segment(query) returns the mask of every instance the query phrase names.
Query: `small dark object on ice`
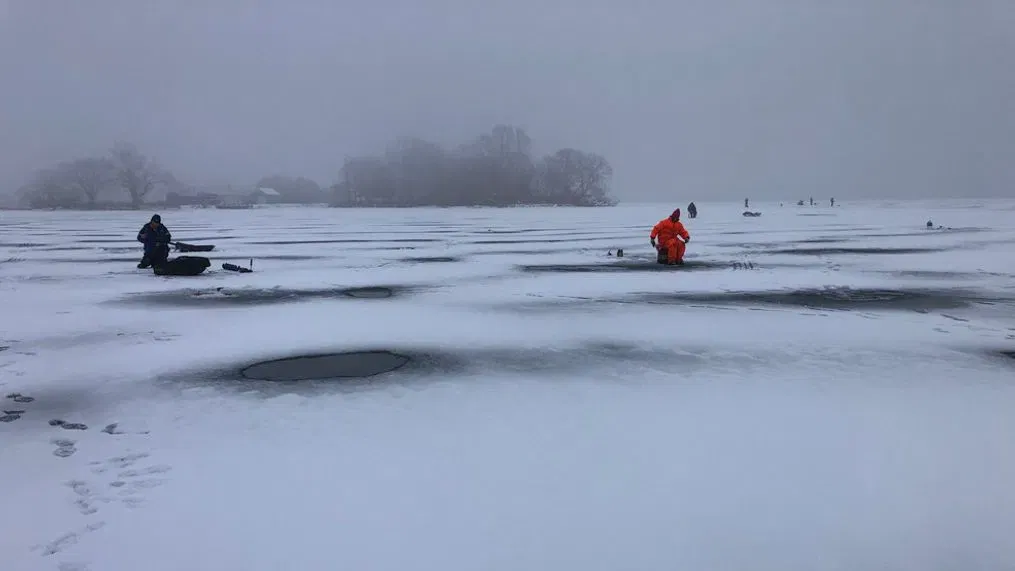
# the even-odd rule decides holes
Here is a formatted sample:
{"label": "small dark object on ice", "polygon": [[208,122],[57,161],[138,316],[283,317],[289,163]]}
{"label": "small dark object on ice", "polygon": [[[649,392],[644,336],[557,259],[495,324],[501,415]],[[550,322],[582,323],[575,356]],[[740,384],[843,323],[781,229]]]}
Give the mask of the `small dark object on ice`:
{"label": "small dark object on ice", "polygon": [[242,273],[251,273],[252,271],[251,269],[229,263],[223,263],[221,267],[225,270]]}
{"label": "small dark object on ice", "polygon": [[206,252],[211,251],[216,247],[213,245],[196,245],[177,241],[172,243],[175,247],[177,251],[184,252]]}
{"label": "small dark object on ice", "polygon": [[760,217],[762,213],[758,212],[745,211],[743,214],[744,217]]}
{"label": "small dark object on ice", "polygon": [[926,227],[929,228],[933,228],[933,222],[930,220],[928,220],[926,224]]}
{"label": "small dark object on ice", "polygon": [[0,422],[12,422],[21,418],[21,414],[5,414],[0,417]]}
{"label": "small dark object on ice", "polygon": [[34,401],[34,397],[31,397],[19,395],[12,397],[12,400],[17,403],[30,403]]}
{"label": "small dark object on ice", "polygon": [[58,419],[54,419],[49,421],[49,425],[52,426],[61,426],[65,424],[65,421]]}
{"label": "small dark object on ice", "polygon": [[113,435],[134,434],[148,435],[150,432],[146,430],[144,431],[127,432],[119,429],[119,423],[112,423],[103,428],[101,432]]}
{"label": "small dark object on ice", "polygon": [[617,252],[617,257],[619,258],[624,257],[624,253],[623,249],[618,249]]}
{"label": "small dark object on ice", "polygon": [[154,273],[160,276],[195,276],[204,272],[210,265],[210,260],[204,257],[190,256],[178,256],[178,257],[168,261],[166,263],[153,267]]}

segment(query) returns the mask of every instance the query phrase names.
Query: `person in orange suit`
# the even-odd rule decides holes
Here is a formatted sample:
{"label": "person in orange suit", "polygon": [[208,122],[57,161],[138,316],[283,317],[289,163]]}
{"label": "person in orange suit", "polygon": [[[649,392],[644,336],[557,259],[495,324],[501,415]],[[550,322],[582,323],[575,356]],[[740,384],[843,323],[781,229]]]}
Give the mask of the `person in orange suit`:
{"label": "person in orange suit", "polygon": [[686,248],[686,243],[691,239],[688,231],[680,221],[681,210],[678,208],[667,218],[661,221],[654,226],[650,234],[650,242],[659,253],[659,261],[662,262],[662,252],[666,253],[666,264],[677,265],[683,264],[683,258]]}

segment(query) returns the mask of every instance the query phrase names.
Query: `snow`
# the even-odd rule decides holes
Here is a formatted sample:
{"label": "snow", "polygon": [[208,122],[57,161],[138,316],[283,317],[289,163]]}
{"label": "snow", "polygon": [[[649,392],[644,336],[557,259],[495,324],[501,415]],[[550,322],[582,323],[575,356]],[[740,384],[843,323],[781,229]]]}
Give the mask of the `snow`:
{"label": "snow", "polygon": [[[3,410],[25,410],[20,419],[0,424],[0,483],[4,488],[0,568],[20,571],[438,569],[485,570],[1012,568],[1015,525],[1015,361],[999,353],[1015,349],[1014,201],[888,202],[806,207],[759,203],[760,218],[744,218],[738,205],[699,203],[685,269],[657,271],[646,233],[673,205],[631,205],[600,209],[325,209],[185,210],[160,213],[177,240],[216,244],[211,270],[195,278],[160,278],[134,267],[140,255],[132,233],[150,213],[0,212],[0,393],[30,396],[33,402],[0,401]],[[415,359],[395,372],[357,382],[271,383],[240,381],[237,370],[259,361],[298,354],[384,348]],[[341,295],[345,287],[391,287],[391,298],[361,299]],[[222,261],[245,265],[253,258],[254,274],[221,271]],[[51,419],[87,424],[87,431],[50,426]],[[939,249],[920,253],[862,252],[879,248]],[[760,298],[736,301],[726,292],[755,292]],[[584,266],[584,272],[560,272],[544,266]],[[926,230],[927,219],[953,230]]]}

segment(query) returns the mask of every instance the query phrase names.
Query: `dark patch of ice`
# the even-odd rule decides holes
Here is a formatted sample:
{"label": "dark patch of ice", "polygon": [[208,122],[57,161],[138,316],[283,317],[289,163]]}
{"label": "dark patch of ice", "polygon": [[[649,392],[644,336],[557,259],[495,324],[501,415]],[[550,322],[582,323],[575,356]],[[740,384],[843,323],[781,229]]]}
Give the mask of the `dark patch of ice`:
{"label": "dark patch of ice", "polygon": [[385,238],[365,239],[345,238],[343,239],[305,240],[287,240],[265,241],[258,241],[246,242],[246,244],[259,245],[296,245],[319,244],[371,243],[428,243],[439,242],[442,240],[431,238]]}
{"label": "dark patch of ice", "polygon": [[341,293],[347,297],[370,299],[380,299],[393,297],[394,293],[392,289],[387,287],[363,287],[344,289]]}
{"label": "dark patch of ice", "polygon": [[428,257],[424,256],[422,257],[411,257],[403,258],[399,261],[411,263],[451,263],[460,261],[460,258],[448,256],[432,256]]}
{"label": "dark patch of ice", "polygon": [[246,379],[279,382],[283,382],[371,377],[399,369],[410,362],[410,357],[388,351],[359,351],[353,352],[293,357],[263,362],[251,365],[241,370],[241,375]]}
{"label": "dark patch of ice", "polygon": [[684,265],[674,266],[657,263],[654,259],[641,261],[630,259],[630,261],[606,261],[596,264],[533,264],[516,266],[520,271],[528,273],[599,273],[622,272],[679,272],[730,269],[737,267],[734,262],[724,262],[693,260],[685,260]]}
{"label": "dark patch of ice", "polygon": [[932,253],[945,251],[949,248],[937,247],[899,247],[895,248],[887,247],[841,247],[839,248],[791,248],[767,250],[762,250],[760,253],[812,256],[847,255],[882,255]]}
{"label": "dark patch of ice", "polygon": [[835,310],[871,309],[924,311],[963,308],[981,301],[976,293],[960,290],[903,289],[870,289],[864,288],[830,287],[831,288],[763,291],[741,291],[710,293],[647,293],[631,297],[645,303],[680,304],[688,303],[734,305],[772,305]]}
{"label": "dark patch of ice", "polygon": [[262,305],[319,300],[357,298],[366,299],[378,299],[395,297],[411,291],[412,287],[393,285],[347,288],[331,288],[309,289],[274,288],[267,289],[255,288],[243,288],[239,289],[221,288],[202,290],[178,290],[162,292],[149,292],[131,295],[112,301],[116,303],[189,307]]}

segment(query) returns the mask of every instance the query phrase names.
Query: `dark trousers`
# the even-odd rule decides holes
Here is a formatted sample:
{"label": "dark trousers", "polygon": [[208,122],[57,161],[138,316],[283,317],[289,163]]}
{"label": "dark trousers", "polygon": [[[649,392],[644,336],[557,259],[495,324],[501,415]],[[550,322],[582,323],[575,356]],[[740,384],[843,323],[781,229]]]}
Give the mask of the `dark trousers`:
{"label": "dark trousers", "polygon": [[149,250],[146,250],[143,257],[139,263],[137,268],[145,269],[149,267],[163,265],[168,261],[169,251],[168,245],[161,244],[157,244]]}

